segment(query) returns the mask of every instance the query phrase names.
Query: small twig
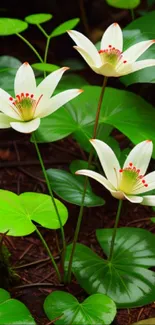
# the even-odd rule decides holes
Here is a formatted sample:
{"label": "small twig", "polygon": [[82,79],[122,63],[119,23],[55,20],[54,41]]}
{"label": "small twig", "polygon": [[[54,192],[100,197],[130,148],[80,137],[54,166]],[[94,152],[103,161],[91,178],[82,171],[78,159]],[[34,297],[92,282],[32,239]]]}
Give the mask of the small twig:
{"label": "small twig", "polygon": [[[48,257],[44,259],[41,259],[37,261],[32,262],[18,266],[13,266],[14,269],[17,269],[29,267],[35,265],[48,261],[50,261],[50,258]],[[53,258],[56,260],[60,258],[61,257],[57,256]]]}
{"label": "small twig", "polygon": [[17,286],[11,289],[16,290],[17,289],[21,289],[37,286],[45,286],[46,287],[47,286],[60,287],[58,286],[62,287],[65,285],[63,284],[57,284],[59,285],[52,283],[31,283],[29,284]]}
{"label": "small twig", "polygon": [[[0,164],[0,168],[10,168],[17,167],[28,166],[32,166],[39,165],[39,161],[37,160],[34,160],[30,161],[17,161],[1,162]],[[63,160],[63,161],[58,160],[54,161],[46,160],[44,161],[45,165],[56,165],[61,163],[62,164],[67,164],[68,162],[68,160]]]}
{"label": "small twig", "polygon": [[37,176],[28,171],[21,167],[18,167],[18,171],[19,170],[26,175],[29,176],[34,179],[40,182],[46,183],[46,181],[44,179]]}
{"label": "small twig", "polygon": [[143,218],[141,219],[137,219],[130,222],[128,222],[126,226],[128,226],[135,223],[146,221],[149,221],[147,220],[152,221],[150,219],[152,218]]}
{"label": "small twig", "polygon": [[19,260],[21,260],[29,251],[33,245],[34,244],[30,244],[22,254],[20,255]]}

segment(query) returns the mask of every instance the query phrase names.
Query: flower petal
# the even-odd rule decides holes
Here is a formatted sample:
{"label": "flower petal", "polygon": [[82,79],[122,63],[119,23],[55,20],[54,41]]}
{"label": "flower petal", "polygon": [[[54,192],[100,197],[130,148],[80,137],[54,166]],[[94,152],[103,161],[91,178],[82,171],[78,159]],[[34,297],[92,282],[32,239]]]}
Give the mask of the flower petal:
{"label": "flower petal", "polygon": [[11,128],[10,123],[13,119],[2,113],[0,113],[0,129],[10,128],[10,126]]}
{"label": "flower petal", "polygon": [[119,175],[120,165],[113,151],[107,144],[102,141],[94,139],[93,139],[90,141],[97,153],[101,164],[106,176],[110,182],[116,188],[114,189],[118,188],[119,184],[120,174]]}
{"label": "flower petal", "polygon": [[97,62],[94,61],[94,57],[93,57],[87,52],[82,48],[78,47],[79,46],[74,46],[74,47],[81,55],[87,63],[91,68],[96,65],[98,67],[100,67],[102,64],[102,62],[99,54],[98,53],[99,58]]}
{"label": "flower petal", "polygon": [[34,131],[39,128],[40,122],[40,118],[37,118],[28,122],[11,122],[10,124],[12,128],[19,132],[24,133],[30,133]]}
{"label": "flower petal", "polygon": [[115,191],[115,189],[111,183],[103,176],[96,172],[89,170],[87,170],[83,169],[85,170],[80,170],[76,171],[76,173],[74,174],[81,175],[82,175],[90,177],[102,184],[105,188],[111,192],[112,191],[116,192]]}
{"label": "flower petal", "polygon": [[134,191],[131,192],[134,194],[139,194],[147,192],[151,190],[155,189],[155,171],[153,172],[152,172],[148,174],[144,177],[145,183],[145,184],[149,184],[148,185],[146,188],[143,183],[140,184],[142,185],[137,188],[139,189],[135,189]]}
{"label": "flower petal", "polygon": [[36,90],[36,85],[35,76],[33,71],[30,65],[26,62],[25,63],[21,65],[19,69],[17,71],[15,78],[15,82],[14,87],[15,95],[17,95],[23,93],[27,93],[34,94]]}
{"label": "flower petal", "polygon": [[141,203],[143,200],[143,198],[139,196],[134,196],[128,195],[124,193],[124,197],[129,201],[132,203]]}
{"label": "flower petal", "polygon": [[[18,120],[22,120],[15,107],[12,103],[13,102],[13,98],[6,92],[2,89],[0,87],[0,111],[4,113],[6,115],[14,119]],[[12,98],[12,101],[9,100],[9,98]]]}
{"label": "flower petal", "polygon": [[129,73],[134,72],[148,67],[155,66],[155,59],[147,59],[149,60],[144,60],[138,61],[132,64],[131,67],[131,71],[127,73]]}
{"label": "flower petal", "polygon": [[117,23],[113,23],[107,28],[102,37],[101,42],[101,50],[107,49],[109,45],[116,48],[117,49],[122,52],[123,46],[123,38],[122,31],[120,27]]}
{"label": "flower petal", "polygon": [[132,63],[136,61],[150,46],[155,43],[155,40],[149,40],[147,41],[143,41],[136,44],[135,44],[125,51],[123,53],[123,60],[126,60],[130,62],[128,63]]}
{"label": "flower petal", "polygon": [[144,205],[151,206],[155,206],[155,195],[147,195],[143,197],[143,200],[141,204]]}
{"label": "flower petal", "polygon": [[44,117],[49,115],[53,113],[59,108],[71,100],[76,97],[81,93],[83,92],[83,90],[77,89],[71,89],[62,92],[56,95],[50,99],[48,100],[48,104],[47,106],[43,106],[43,102],[44,104],[43,100],[40,106],[39,104],[38,106],[35,113],[35,117]]}
{"label": "flower petal", "polygon": [[37,87],[35,95],[36,98],[40,97],[42,95],[46,97],[46,98],[50,98],[52,95],[60,80],[64,72],[68,70],[70,68],[66,67],[63,67],[49,74]]}
{"label": "flower petal", "polygon": [[90,57],[93,58],[95,65],[99,66],[101,61],[100,56],[96,48],[92,42],[85,36],[81,33],[74,30],[69,30],[68,32],[69,36],[73,39],[76,44],[86,52],[87,52]]}
{"label": "flower petal", "polygon": [[129,166],[129,163],[131,163],[138,169],[140,169],[140,174],[144,175],[147,169],[152,155],[153,147],[152,141],[148,140],[147,140],[140,143],[133,148],[125,161],[123,168],[125,168]]}

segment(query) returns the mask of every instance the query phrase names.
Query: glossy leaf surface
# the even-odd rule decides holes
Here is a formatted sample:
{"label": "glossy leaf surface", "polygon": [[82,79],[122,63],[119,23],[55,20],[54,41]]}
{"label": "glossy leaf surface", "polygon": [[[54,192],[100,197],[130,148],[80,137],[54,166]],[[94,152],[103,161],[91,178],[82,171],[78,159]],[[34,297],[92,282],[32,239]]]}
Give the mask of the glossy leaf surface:
{"label": "glossy leaf surface", "polygon": [[57,318],[59,319],[54,322],[54,324],[59,325],[66,325],[70,324],[75,325],[107,325],[111,324],[115,316],[116,312],[116,308],[115,304],[108,296],[101,294],[95,294],[90,296],[81,303],[80,304],[75,297],[69,293],[61,291],[55,291],[50,294],[45,300],[44,305],[44,309],[46,314],[51,321]]}
{"label": "glossy leaf surface", "polygon": [[[65,200],[69,202],[77,205],[81,205],[83,193],[84,181],[84,177],[75,175],[73,175],[63,170],[55,169],[48,169],[47,172],[53,191],[60,197]],[[102,198],[96,195],[93,192],[91,188],[90,184],[88,184],[85,199],[85,201],[84,205],[88,207],[95,206],[99,206],[104,204],[105,202]]]}
{"label": "glossy leaf surface", "polygon": [[[73,271],[79,283],[89,294],[93,294],[99,292],[107,295],[115,301],[118,307],[123,308],[136,307],[145,305],[154,301],[155,299],[155,272],[148,270],[149,267],[155,266],[155,248],[154,244],[155,236],[146,230],[137,228],[119,228],[117,232],[112,260],[108,262],[107,260],[103,259],[96,254],[89,248],[81,244],[77,244],[73,264]],[[105,254],[108,256],[109,253],[113,229],[99,229],[97,232],[97,238]],[[66,269],[68,265],[68,257],[70,253],[71,245],[68,248],[68,254],[66,264]]]}

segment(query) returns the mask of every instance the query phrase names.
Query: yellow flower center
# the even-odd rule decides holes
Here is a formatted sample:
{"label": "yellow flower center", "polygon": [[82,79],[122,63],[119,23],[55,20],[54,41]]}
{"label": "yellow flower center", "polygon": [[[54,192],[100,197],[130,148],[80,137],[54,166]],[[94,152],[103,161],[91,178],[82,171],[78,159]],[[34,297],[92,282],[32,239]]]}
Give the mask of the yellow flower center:
{"label": "yellow flower center", "polygon": [[14,100],[11,96],[9,99],[12,103],[11,108],[20,116],[23,121],[29,121],[33,119],[36,109],[37,106],[39,102],[42,97],[42,95],[40,96],[38,100],[34,99],[34,95],[33,94],[25,93],[26,94],[22,93],[20,95],[16,95],[16,99],[14,102]]}
{"label": "yellow flower center", "polygon": [[[116,66],[116,65],[122,57],[122,52],[114,47],[111,46],[113,45],[108,45],[108,48],[104,50],[100,50],[99,52],[101,59],[103,63],[103,64],[108,63],[114,66]],[[124,64],[128,62],[125,59],[123,62]]]}
{"label": "yellow flower center", "polygon": [[127,194],[131,194],[132,192],[141,188],[145,186],[146,187],[148,187],[148,185],[145,180],[143,175],[140,174],[140,169],[136,169],[135,165],[134,167],[131,161],[128,167],[124,168],[125,169],[120,169],[121,176],[121,180],[119,186],[119,190]]}

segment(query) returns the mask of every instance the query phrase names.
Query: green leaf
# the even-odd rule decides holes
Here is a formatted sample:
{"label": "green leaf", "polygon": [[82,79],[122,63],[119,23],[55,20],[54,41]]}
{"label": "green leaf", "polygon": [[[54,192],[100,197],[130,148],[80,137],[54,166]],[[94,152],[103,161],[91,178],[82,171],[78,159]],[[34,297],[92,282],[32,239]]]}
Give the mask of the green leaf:
{"label": "green leaf", "polygon": [[57,318],[60,318],[53,323],[57,324],[66,325],[70,324],[75,325],[86,325],[89,321],[89,325],[100,324],[107,325],[111,324],[116,314],[116,308],[115,304],[108,296],[101,294],[96,294],[92,295],[87,298],[80,304],[75,297],[69,293],[61,291],[55,291],[50,294],[45,300],[44,305],[44,309],[46,314],[48,318],[52,321]]}
{"label": "green leaf", "polygon": [[40,71],[52,72],[60,68],[61,67],[53,64],[45,63],[35,63],[31,65],[32,67],[33,68]]}
{"label": "green leaf", "polygon": [[[132,45],[133,45],[141,41],[145,41],[150,39],[155,39],[154,21],[155,19],[155,11],[153,11],[149,13],[144,15],[144,16],[137,19],[130,23],[124,30],[124,47],[125,49]],[[147,83],[145,82],[155,83],[155,67],[149,67],[128,75],[121,78],[121,81],[127,86],[134,83]],[[150,59],[155,59],[155,46],[153,45],[137,60]]]}
{"label": "green leaf", "polygon": [[20,33],[22,32],[28,28],[28,24],[27,23],[23,21],[18,19],[8,18],[0,18],[0,36],[6,36],[15,34]]}
{"label": "green leaf", "polygon": [[[63,170],[55,169],[48,169],[47,172],[53,191],[60,197],[68,202],[78,205],[81,205],[83,193],[84,181],[84,177],[80,176],[73,175]],[[88,184],[84,203],[84,206],[90,207],[95,206],[100,206],[104,204],[106,202],[100,197],[99,197],[93,193],[90,184]]]}
{"label": "green leaf", "polygon": [[84,69],[88,67],[87,66],[84,60],[80,58],[78,59],[68,58],[70,59],[66,59],[62,61],[61,62],[61,66],[69,66],[72,72],[73,71],[79,71]]}
{"label": "green leaf", "polygon": [[17,70],[21,65],[22,64],[19,60],[14,57],[10,56],[0,56],[0,88],[4,89],[6,91],[11,95],[14,96],[14,80]]}
{"label": "green leaf", "polygon": [[76,171],[80,169],[88,169],[88,162],[83,160],[73,160],[70,165],[69,168],[72,174],[75,174]]}
{"label": "green leaf", "polygon": [[50,36],[50,37],[54,37],[64,34],[67,30],[72,29],[79,23],[80,19],[79,18],[75,18],[70,20],[69,20],[63,23],[54,29]]}
{"label": "green leaf", "polygon": [[15,299],[12,299],[10,298],[10,294],[5,290],[0,288],[0,324],[3,325],[16,325],[21,324],[32,325],[36,325],[36,324],[32,316],[26,306],[21,302]]}
{"label": "green leaf", "polygon": [[9,299],[10,299],[10,295],[9,292],[1,288],[0,289],[0,304],[4,302]]}
{"label": "green leaf", "polygon": [[[155,235],[146,230],[137,228],[119,228],[117,231],[112,260],[110,261],[103,259],[87,247],[81,244],[77,244],[73,262],[73,270],[78,282],[89,294],[100,293],[106,294],[113,299],[119,308],[131,308],[141,306],[151,303],[155,300],[155,272],[148,270],[149,267],[155,267]],[[113,229],[99,229],[97,232],[97,238],[105,254],[109,256],[112,235],[113,233]],[[66,259],[66,269],[68,266],[69,257],[72,245],[68,246],[68,251]]]}
{"label": "green leaf", "polygon": [[135,8],[140,4],[140,0],[106,0],[107,3],[112,6],[117,8],[124,9],[133,9]]}
{"label": "green leaf", "polygon": [[[16,236],[24,236],[34,232],[36,228],[32,221],[34,221],[47,228],[52,229],[56,229],[60,228],[58,218],[51,200],[51,197],[48,195],[37,193],[24,193],[18,196],[15,193],[4,190],[0,190],[0,207],[1,205],[0,214],[0,232],[3,233],[7,232],[7,235]],[[64,225],[68,217],[68,213],[66,208],[59,200],[55,199],[57,207],[61,217],[62,225]]]}
{"label": "green leaf", "polygon": [[132,324],[133,325],[155,325],[155,318],[148,318],[150,319],[142,320]]}
{"label": "green leaf", "polygon": [[51,14],[43,13],[36,13],[38,14],[33,14],[26,17],[25,16],[25,20],[28,22],[26,23],[33,24],[37,25],[48,21],[52,19],[53,16]]}
{"label": "green leaf", "polygon": [[[92,146],[89,140],[92,138],[94,127],[94,123],[91,125],[89,125],[89,123],[85,125],[82,125],[82,127],[79,127],[74,133],[74,139],[76,139],[76,140],[85,151],[89,153],[92,147]],[[103,141],[108,142],[109,136],[113,128],[113,127],[109,125],[104,123],[99,125],[97,134],[97,138]],[[86,118],[85,121],[87,122]],[[89,111],[88,114],[90,114]],[[88,115],[87,115],[88,117],[90,116]]]}
{"label": "green leaf", "polygon": [[[99,124],[104,126],[101,133],[103,141],[104,135],[104,131],[107,136],[112,128],[110,125],[118,129],[123,133],[135,144],[147,139],[151,139],[154,144],[154,149],[153,156],[155,159],[155,134],[154,129],[155,111],[152,105],[148,103],[141,97],[128,91],[121,90],[107,87],[104,96],[100,116]],[[92,138],[93,128],[94,124],[97,106],[101,90],[101,87],[93,86],[83,86],[84,92],[60,109],[46,118],[42,119],[40,128],[35,132],[37,141],[40,142],[46,142],[55,141],[64,137],[72,133],[78,142],[83,143],[82,147],[86,150],[86,146],[90,146],[89,139]],[[108,124],[108,130],[106,130],[104,123]]]}

